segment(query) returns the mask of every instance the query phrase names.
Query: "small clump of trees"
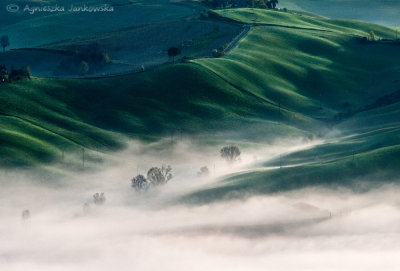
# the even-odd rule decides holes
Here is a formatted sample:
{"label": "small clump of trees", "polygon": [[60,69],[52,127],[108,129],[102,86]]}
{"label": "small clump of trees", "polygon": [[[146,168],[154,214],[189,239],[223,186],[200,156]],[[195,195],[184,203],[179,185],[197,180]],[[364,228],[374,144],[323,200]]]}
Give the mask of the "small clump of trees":
{"label": "small clump of trees", "polygon": [[225,55],[225,52],[226,46],[222,46],[217,49],[213,49],[212,52],[212,56],[216,58],[221,57]]}
{"label": "small clump of trees", "polygon": [[[100,192],[102,193],[97,193],[93,194],[93,204],[97,206],[99,206],[104,205],[106,201],[106,197],[104,192]],[[91,209],[91,204],[87,202],[85,202],[82,207],[82,210],[84,215],[88,215],[90,213]]]}
{"label": "small clump of trees", "polygon": [[93,201],[95,205],[103,205],[105,203],[106,199],[105,195],[102,191],[102,193],[95,193],[93,196]]}
{"label": "small clump of trees", "polygon": [[175,47],[172,47],[168,49],[168,56],[173,58],[173,62],[175,62],[175,57],[179,55],[180,53],[181,55],[181,50],[179,48]]}
{"label": "small clump of trees", "polygon": [[147,174],[147,178],[141,174],[138,175],[134,177],[131,181],[131,186],[137,191],[144,191],[152,187],[155,187],[164,185],[170,181],[173,177],[172,173],[172,167],[169,165],[166,166],[164,164],[161,168],[159,167],[153,167],[148,170]]}
{"label": "small clump of trees", "polygon": [[3,64],[4,65],[0,65],[0,83],[12,83],[13,81],[17,81],[26,78],[30,79],[31,77],[31,70],[29,66],[25,66],[20,69],[14,69],[12,66],[9,74],[7,67]]}
{"label": "small clump of trees", "polygon": [[221,149],[220,152],[221,157],[227,161],[227,162],[232,163],[237,161],[240,160],[240,156],[241,154],[240,150],[237,146],[233,145],[229,145],[231,146],[226,146]]}
{"label": "small clump of trees", "polygon": [[10,73],[9,78],[10,81],[15,80],[19,80],[25,78],[31,79],[31,70],[29,66],[25,66],[20,69],[16,69],[12,68]]}

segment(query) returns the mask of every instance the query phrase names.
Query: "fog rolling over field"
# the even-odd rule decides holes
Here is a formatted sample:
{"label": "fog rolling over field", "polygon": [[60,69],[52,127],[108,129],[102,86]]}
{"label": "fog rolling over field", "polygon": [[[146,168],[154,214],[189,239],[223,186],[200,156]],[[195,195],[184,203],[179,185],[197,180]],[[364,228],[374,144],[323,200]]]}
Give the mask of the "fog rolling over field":
{"label": "fog rolling over field", "polygon": [[[227,175],[251,169],[261,161],[272,159],[287,151],[288,144],[294,152],[311,148],[314,144],[305,144],[296,138],[254,148],[243,148],[242,162],[235,165],[230,165],[218,158],[218,150],[199,148],[189,142],[179,143],[168,156],[154,151],[155,146],[142,145],[135,141],[128,150],[116,155],[117,159],[99,171],[91,173],[71,173],[67,178],[52,185],[39,179],[34,179],[29,172],[4,172],[1,177],[0,270],[20,270],[187,270],[188,266],[193,270],[309,270],[311,265],[316,270],[391,270],[399,263],[400,231],[397,226],[400,221],[398,187],[389,185],[366,193],[356,193],[346,189],[333,190],[315,187],[268,195],[233,194],[214,203],[196,205],[180,202],[177,198],[202,187],[213,186],[215,182]],[[130,178],[148,167],[165,162],[173,166],[174,178],[163,187],[145,192],[137,192],[130,187]],[[92,195],[96,192],[104,192],[107,199],[104,205],[94,205]],[[211,174],[208,178],[197,177],[198,168],[206,163],[210,166]],[[30,219],[22,219],[21,214],[27,208],[30,212]],[[83,209],[83,203],[89,203],[89,208]]]}

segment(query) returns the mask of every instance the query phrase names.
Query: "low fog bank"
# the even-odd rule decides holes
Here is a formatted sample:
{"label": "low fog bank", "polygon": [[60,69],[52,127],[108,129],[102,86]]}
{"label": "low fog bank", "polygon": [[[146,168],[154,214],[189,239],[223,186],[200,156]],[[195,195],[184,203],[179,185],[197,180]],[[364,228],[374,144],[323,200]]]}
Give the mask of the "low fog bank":
{"label": "low fog bank", "polygon": [[[79,207],[59,200],[50,205],[35,206],[29,220],[21,221],[19,208],[2,205],[0,231],[0,270],[188,270],[267,270],[394,270],[399,266],[400,238],[400,216],[398,195],[399,187],[389,187],[357,196],[348,191],[305,190],[273,196],[252,197],[245,200],[225,202],[199,206],[174,205],[156,209],[119,204],[111,201],[102,206],[92,206],[86,216]],[[58,193],[44,190],[43,194]],[[30,197],[40,191],[31,191]],[[12,196],[2,194],[1,198]]]}
{"label": "low fog bank", "polygon": [[[348,190],[307,189],[267,196],[251,196],[246,198],[201,205],[168,204],[171,200],[205,186],[211,186],[223,176],[250,169],[261,161],[275,158],[284,153],[311,147],[319,142],[304,143],[301,139],[287,139],[268,145],[252,145],[238,144],[242,152],[241,161],[231,165],[219,158],[219,148],[198,146],[184,140],[167,148],[168,142],[159,142],[148,145],[133,142],[130,148],[111,159],[96,171],[76,172],[53,185],[41,180],[36,180],[27,172],[19,173],[11,172],[0,174],[0,270],[172,270],[273,270],[393,270],[400,265],[400,213],[399,186],[387,186],[362,194],[355,194]],[[167,185],[139,193],[130,187],[130,179],[138,173],[145,174],[150,167],[168,164],[172,166],[174,178]],[[101,205],[94,204],[92,195],[97,192],[105,192],[106,202]],[[210,176],[201,179],[197,174],[201,166],[207,166],[210,170]],[[22,220],[22,211],[28,209],[30,216]]]}
{"label": "low fog bank", "polygon": [[[316,140],[310,141],[303,138],[290,138],[275,140],[269,144],[250,143],[246,141],[225,141],[212,142],[196,141],[184,138],[177,140],[167,138],[151,143],[145,143],[138,141],[131,141],[128,148],[118,153],[100,154],[92,154],[87,151],[85,153],[85,164],[82,163],[82,155],[81,151],[70,154],[65,153],[65,164],[55,164],[53,170],[55,174],[44,171],[43,175],[38,170],[0,170],[1,193],[15,195],[4,199],[13,200],[12,204],[20,203],[21,207],[30,208],[32,206],[57,202],[73,201],[73,203],[91,203],[94,192],[105,192],[109,203],[143,205],[147,207],[155,205],[155,207],[179,196],[197,190],[198,188],[212,185],[228,175],[250,170],[259,167],[261,163],[291,152],[307,149],[323,142],[322,140]],[[148,170],[153,167],[160,167],[164,165],[171,165],[173,178],[163,187],[146,192],[138,193],[131,188],[131,179],[139,174],[146,176]],[[241,152],[239,159],[233,163],[229,163],[220,156],[220,148],[230,145],[238,146]],[[199,176],[202,167],[208,167],[209,175]],[[102,158],[90,160],[90,156],[97,156]],[[39,200],[33,195],[40,195]],[[52,192],[58,192],[57,196]]]}

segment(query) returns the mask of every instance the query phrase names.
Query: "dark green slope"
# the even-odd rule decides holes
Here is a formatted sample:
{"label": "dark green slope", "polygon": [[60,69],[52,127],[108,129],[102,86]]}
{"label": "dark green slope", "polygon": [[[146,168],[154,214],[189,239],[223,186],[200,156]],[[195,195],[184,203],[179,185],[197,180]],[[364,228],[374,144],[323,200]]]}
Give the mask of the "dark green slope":
{"label": "dark green slope", "polygon": [[[205,69],[193,64],[178,64],[164,67],[152,72],[101,79],[79,80],[74,79],[64,80],[34,78],[9,85],[0,86],[1,146],[3,163],[30,164],[60,157],[62,149],[84,147],[90,149],[111,150],[122,146],[124,136],[139,137],[143,139],[168,135],[182,130],[185,134],[204,133],[233,129],[247,125],[275,123],[278,118],[278,108],[236,89]],[[302,134],[297,129],[281,124],[280,133]],[[304,120],[292,120],[291,125],[301,127]]]}

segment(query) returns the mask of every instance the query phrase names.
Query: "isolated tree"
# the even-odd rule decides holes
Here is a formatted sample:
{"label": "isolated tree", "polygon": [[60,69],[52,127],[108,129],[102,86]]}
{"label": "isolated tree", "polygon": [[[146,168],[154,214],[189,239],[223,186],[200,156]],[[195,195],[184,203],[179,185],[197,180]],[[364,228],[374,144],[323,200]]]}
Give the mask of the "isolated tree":
{"label": "isolated tree", "polygon": [[221,157],[225,159],[227,161],[231,163],[237,161],[239,158],[241,153],[238,147],[233,145],[229,145],[231,146],[226,146],[221,149],[220,152]]}
{"label": "isolated tree", "polygon": [[27,209],[23,211],[22,214],[22,218],[23,220],[27,220],[30,219],[30,211]]}
{"label": "isolated tree", "polygon": [[200,173],[199,171],[197,175],[200,177],[208,177],[210,173],[210,172],[207,166],[204,166],[200,168]]}
{"label": "isolated tree", "polygon": [[175,47],[172,47],[168,49],[168,56],[173,58],[173,63],[175,58],[175,57],[181,53],[181,50],[180,49]]}
{"label": "isolated tree", "polygon": [[101,205],[105,203],[106,199],[105,195],[102,191],[102,193],[98,194],[100,193],[96,193],[93,195],[94,201],[94,203],[97,205]]}
{"label": "isolated tree", "polygon": [[162,168],[154,167],[149,170],[147,174],[147,178],[150,183],[156,186],[165,184],[173,177],[171,173],[172,169],[171,166],[167,165],[169,166],[162,166]]}
{"label": "isolated tree", "polygon": [[149,187],[149,183],[145,177],[143,175],[139,174],[131,180],[131,185],[135,190],[140,191],[145,190]]}
{"label": "isolated tree", "polygon": [[10,45],[9,38],[7,35],[4,35],[0,37],[0,43],[3,49],[3,53],[5,52],[5,48],[9,46]]}
{"label": "isolated tree", "polygon": [[372,41],[376,41],[376,37],[374,31],[371,30],[370,33],[370,40]]}

